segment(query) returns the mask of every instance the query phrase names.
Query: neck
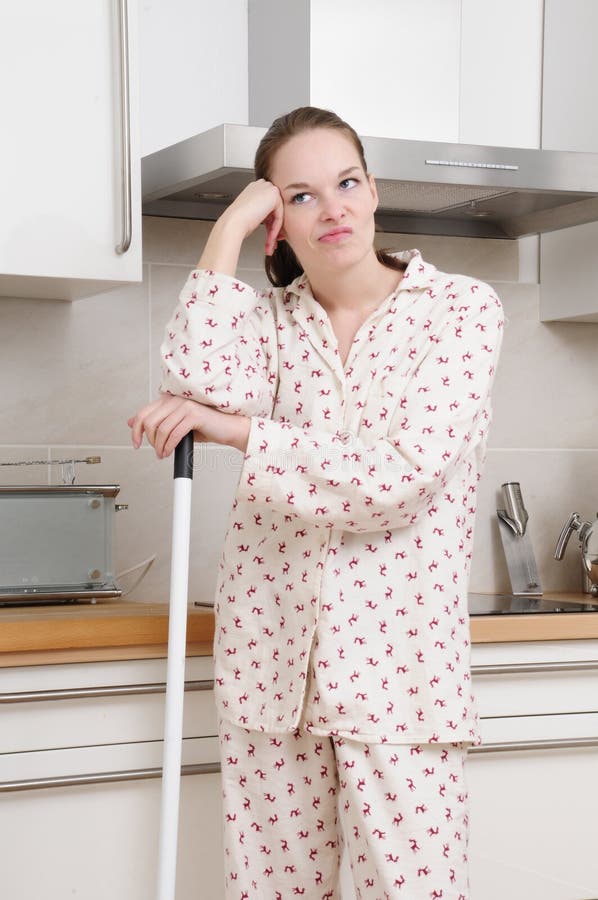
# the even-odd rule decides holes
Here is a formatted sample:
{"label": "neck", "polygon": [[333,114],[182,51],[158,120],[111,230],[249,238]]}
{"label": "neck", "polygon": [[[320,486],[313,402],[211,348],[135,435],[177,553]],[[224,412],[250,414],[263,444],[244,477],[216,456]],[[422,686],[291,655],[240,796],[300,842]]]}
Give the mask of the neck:
{"label": "neck", "polygon": [[401,272],[387,267],[380,263],[372,249],[371,253],[354,266],[338,271],[307,272],[313,296],[327,312],[333,314],[341,312],[356,313],[374,309],[396,288],[402,276]]}

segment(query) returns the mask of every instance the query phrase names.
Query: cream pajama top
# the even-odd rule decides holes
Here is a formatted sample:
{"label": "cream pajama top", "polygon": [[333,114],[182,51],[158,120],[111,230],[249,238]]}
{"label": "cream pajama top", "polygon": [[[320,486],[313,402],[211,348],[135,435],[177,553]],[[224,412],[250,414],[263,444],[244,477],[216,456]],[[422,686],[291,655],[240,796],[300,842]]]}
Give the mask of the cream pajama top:
{"label": "cream pajama top", "polygon": [[286,287],[260,292],[231,277],[196,269],[190,273],[162,343],[163,390],[251,418],[250,434],[219,565],[214,652],[216,701],[223,718],[249,729],[278,733],[301,727],[315,734],[346,736],[361,741],[403,743],[478,741],[477,718],[471,687],[467,593],[477,488],[490,422],[490,392],[502,338],[503,316],[500,301],[488,285],[466,276],[442,273],[413,250],[395,254],[408,265],[397,290],[385,299],[357,331],[344,367],[327,313],[311,294],[305,275]]}

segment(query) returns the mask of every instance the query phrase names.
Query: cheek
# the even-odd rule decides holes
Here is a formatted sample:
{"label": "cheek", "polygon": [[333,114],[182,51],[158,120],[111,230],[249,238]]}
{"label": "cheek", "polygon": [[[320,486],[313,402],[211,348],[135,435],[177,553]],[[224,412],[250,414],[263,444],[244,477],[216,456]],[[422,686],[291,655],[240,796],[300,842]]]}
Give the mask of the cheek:
{"label": "cheek", "polygon": [[286,240],[291,246],[300,244],[306,238],[305,229],[305,222],[302,217],[298,216],[296,210],[292,208],[287,208],[284,212],[283,217],[282,232]]}

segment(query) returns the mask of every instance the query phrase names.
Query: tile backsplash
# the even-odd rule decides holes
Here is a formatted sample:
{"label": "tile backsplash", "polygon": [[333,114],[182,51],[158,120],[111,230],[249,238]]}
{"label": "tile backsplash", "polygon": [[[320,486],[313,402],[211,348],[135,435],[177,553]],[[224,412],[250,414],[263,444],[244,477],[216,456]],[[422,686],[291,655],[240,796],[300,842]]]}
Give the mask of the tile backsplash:
{"label": "tile backsplash", "polygon": [[[144,252],[143,282],[72,303],[15,299],[0,300],[0,330],[3,350],[0,367],[5,386],[0,431],[0,462],[98,454],[102,459],[100,466],[76,468],[78,483],[120,483],[119,501],[130,505],[116,519],[115,550],[117,575],[156,555],[150,571],[129,597],[158,601],[168,598],[172,503],[172,461],[157,461],[151,448],[131,449],[126,418],[155,396],[159,379],[158,351],[163,329],[190,268],[196,264],[210,228],[210,223],[146,217],[143,230]],[[376,234],[377,246],[404,249],[418,246],[425,258],[443,270],[467,272],[491,283],[503,301],[507,317],[504,347],[494,391],[494,418],[486,467],[480,486],[471,585],[473,591],[508,590],[509,585],[495,514],[501,482],[520,481],[530,520],[529,526],[544,590],[580,588],[578,541],[574,536],[562,563],[551,559],[556,538],[569,512],[577,509],[584,518],[592,518],[598,509],[598,484],[594,498],[594,476],[598,474],[598,396],[593,383],[598,324],[539,323],[539,284],[520,278],[518,242],[510,241]],[[190,600],[212,600],[219,552],[242,460],[237,450],[198,444],[194,485]],[[257,287],[267,284],[262,267],[262,239],[259,233],[244,243],[238,276]],[[60,480],[59,467],[0,467],[0,483],[46,483]],[[124,589],[136,579],[133,572],[122,579]]]}

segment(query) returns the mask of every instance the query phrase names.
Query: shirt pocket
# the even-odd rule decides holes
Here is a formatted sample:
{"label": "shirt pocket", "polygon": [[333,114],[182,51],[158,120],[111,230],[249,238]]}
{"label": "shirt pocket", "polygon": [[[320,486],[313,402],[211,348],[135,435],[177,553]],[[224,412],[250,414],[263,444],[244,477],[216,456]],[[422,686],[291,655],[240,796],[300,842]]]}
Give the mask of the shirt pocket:
{"label": "shirt pocket", "polygon": [[361,417],[359,431],[361,436],[369,440],[387,436],[391,430],[391,424],[400,406],[403,380],[399,373],[393,372],[375,381],[370,388]]}
{"label": "shirt pocket", "polygon": [[333,373],[322,363],[307,364],[300,362],[284,368],[280,371],[277,394],[275,399],[273,417],[276,420],[289,422],[303,428],[335,432],[342,424],[342,400],[339,383]]}

